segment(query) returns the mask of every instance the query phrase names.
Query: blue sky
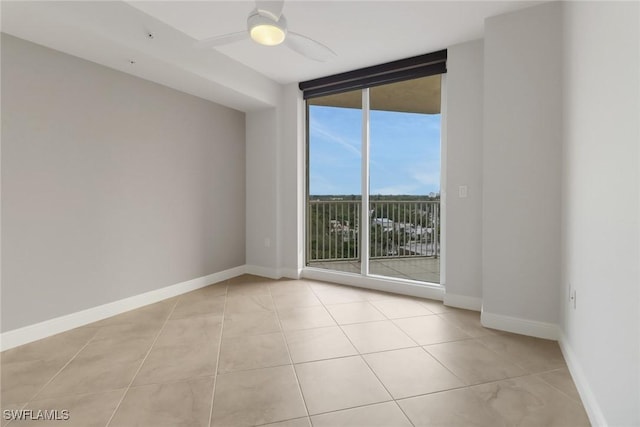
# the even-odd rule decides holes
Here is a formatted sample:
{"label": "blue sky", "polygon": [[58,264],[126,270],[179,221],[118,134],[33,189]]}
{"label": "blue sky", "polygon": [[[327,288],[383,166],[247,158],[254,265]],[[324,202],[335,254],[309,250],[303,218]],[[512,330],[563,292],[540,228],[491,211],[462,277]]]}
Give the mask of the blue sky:
{"label": "blue sky", "polygon": [[[440,180],[440,115],[433,115],[379,111],[373,110],[370,116],[370,195],[400,194],[405,195],[426,195],[432,192],[439,192]],[[341,195],[360,194],[361,160],[361,127],[362,111],[357,109],[317,106],[310,106],[310,195]]]}

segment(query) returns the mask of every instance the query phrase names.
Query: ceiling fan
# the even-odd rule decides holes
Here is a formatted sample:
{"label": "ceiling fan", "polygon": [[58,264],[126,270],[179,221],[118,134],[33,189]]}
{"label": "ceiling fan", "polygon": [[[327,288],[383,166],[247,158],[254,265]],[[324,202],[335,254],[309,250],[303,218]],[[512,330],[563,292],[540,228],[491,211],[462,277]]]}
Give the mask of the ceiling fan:
{"label": "ceiling fan", "polygon": [[327,61],[336,56],[335,52],[321,43],[305,36],[288,30],[287,21],[282,12],[284,0],[269,1],[263,0],[255,0],[256,6],[249,14],[247,21],[247,30],[209,38],[197,42],[197,46],[203,48],[209,48],[228,44],[249,38],[262,45],[273,46],[283,43],[288,47],[307,58],[321,62]]}

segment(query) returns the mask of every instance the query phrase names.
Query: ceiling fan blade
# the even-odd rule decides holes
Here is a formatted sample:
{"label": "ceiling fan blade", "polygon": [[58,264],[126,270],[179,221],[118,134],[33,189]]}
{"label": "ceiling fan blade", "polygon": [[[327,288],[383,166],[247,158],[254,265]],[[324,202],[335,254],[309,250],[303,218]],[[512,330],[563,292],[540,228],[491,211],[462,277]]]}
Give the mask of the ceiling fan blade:
{"label": "ceiling fan blade", "polygon": [[240,41],[248,38],[248,34],[246,30],[244,31],[230,33],[225,35],[217,36],[201,40],[196,42],[196,47],[204,49],[206,48],[210,48]]}
{"label": "ceiling fan blade", "polygon": [[330,60],[337,56],[336,53],[326,46],[319,42],[297,33],[288,31],[285,41],[288,47],[306,57],[319,62],[325,62]]}
{"label": "ceiling fan blade", "polygon": [[268,17],[277,22],[282,14],[283,9],[284,5],[284,0],[256,0],[256,9],[260,15]]}

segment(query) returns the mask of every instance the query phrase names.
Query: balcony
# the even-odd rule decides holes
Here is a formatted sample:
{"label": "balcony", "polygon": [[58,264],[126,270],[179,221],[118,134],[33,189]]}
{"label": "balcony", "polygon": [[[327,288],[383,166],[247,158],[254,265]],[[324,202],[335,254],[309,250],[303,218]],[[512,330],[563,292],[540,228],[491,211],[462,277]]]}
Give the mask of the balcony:
{"label": "balcony", "polygon": [[[369,246],[370,250],[369,270],[371,274],[435,283],[440,283],[440,201],[436,199],[419,199],[413,200],[372,200],[369,204],[370,232]],[[352,196],[352,201],[326,197],[314,198],[308,202],[307,215],[307,266],[346,272],[361,273],[361,257],[359,228],[361,223],[361,200],[356,196]]]}

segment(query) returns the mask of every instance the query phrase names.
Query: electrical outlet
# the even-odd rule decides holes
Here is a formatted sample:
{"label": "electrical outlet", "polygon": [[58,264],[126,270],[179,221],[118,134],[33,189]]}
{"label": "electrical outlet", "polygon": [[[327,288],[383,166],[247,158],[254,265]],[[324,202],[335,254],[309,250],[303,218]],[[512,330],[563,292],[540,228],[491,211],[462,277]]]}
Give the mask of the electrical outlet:
{"label": "electrical outlet", "polygon": [[267,248],[271,246],[271,243],[270,238],[265,238],[264,241],[264,246],[267,247]]}
{"label": "electrical outlet", "polygon": [[570,292],[570,300],[574,310],[576,309],[577,299],[576,289],[571,289]]}

